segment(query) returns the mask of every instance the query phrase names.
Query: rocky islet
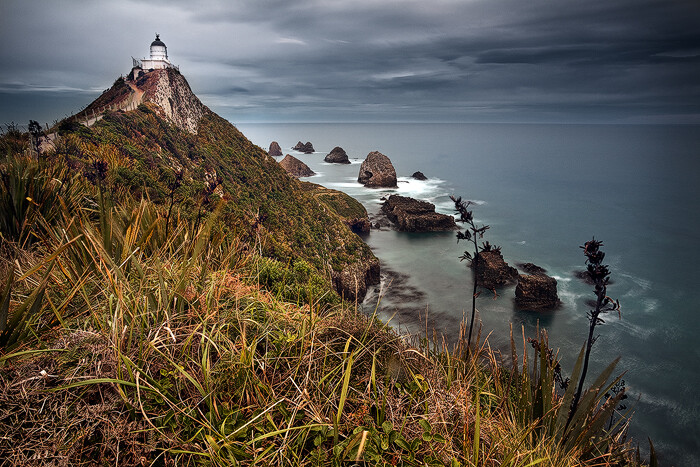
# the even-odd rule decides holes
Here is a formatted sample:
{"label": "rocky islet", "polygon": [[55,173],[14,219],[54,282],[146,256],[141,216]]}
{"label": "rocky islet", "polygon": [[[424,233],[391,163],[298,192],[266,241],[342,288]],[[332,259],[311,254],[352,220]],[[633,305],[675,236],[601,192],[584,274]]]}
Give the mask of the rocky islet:
{"label": "rocky islet", "polygon": [[288,153],[279,163],[283,167],[286,172],[292,176],[297,178],[304,177],[310,177],[316,174],[303,162]]}
{"label": "rocky islet", "polygon": [[383,187],[390,188],[397,188],[397,177],[395,169],[389,158],[378,151],[374,151],[369,153],[361,165],[358,177],[358,182],[368,187],[375,188],[379,188]]}

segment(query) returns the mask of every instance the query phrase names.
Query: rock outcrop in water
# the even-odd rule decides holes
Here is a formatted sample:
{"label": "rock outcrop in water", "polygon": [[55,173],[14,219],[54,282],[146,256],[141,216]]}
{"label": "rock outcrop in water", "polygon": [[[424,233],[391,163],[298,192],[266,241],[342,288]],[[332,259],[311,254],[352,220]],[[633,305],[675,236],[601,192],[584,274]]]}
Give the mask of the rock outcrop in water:
{"label": "rock outcrop in water", "polygon": [[385,187],[392,188],[397,187],[397,179],[396,172],[389,158],[378,151],[374,151],[369,153],[366,159],[362,162],[358,177],[358,181],[368,187]]}
{"label": "rock outcrop in water", "polygon": [[335,289],[346,299],[351,301],[358,300],[362,300],[366,295],[368,286],[379,283],[380,277],[380,267],[378,259],[372,258],[364,263],[354,263],[345,268],[338,274],[334,274],[332,278]]}
{"label": "rock outcrop in water", "polygon": [[515,303],[518,308],[537,311],[542,311],[554,309],[560,305],[560,303],[557,292],[557,281],[552,277],[545,274],[543,269],[536,266],[533,268],[536,272],[528,274],[521,274],[518,278],[518,283],[515,290]]}
{"label": "rock outcrop in water", "polygon": [[519,269],[528,274],[546,274],[547,271],[543,268],[532,263],[517,263],[516,265]]}
{"label": "rock outcrop in water", "polygon": [[478,286],[492,290],[494,289],[514,284],[518,279],[518,274],[517,270],[506,263],[499,249],[492,249],[494,250],[480,252],[475,271],[477,278]]}
{"label": "rock outcrop in water", "polygon": [[417,171],[412,174],[412,178],[416,179],[417,180],[423,181],[427,180],[427,178],[422,172],[418,171]]}
{"label": "rock outcrop in water", "polygon": [[325,156],[324,161],[329,163],[350,164],[347,154],[343,148],[339,147],[335,147],[330,153]]}
{"label": "rock outcrop in water", "polygon": [[397,195],[391,195],[382,206],[382,210],[393,223],[399,231],[416,232],[428,232],[456,230],[457,226],[452,216],[447,215],[435,212],[435,206],[431,203]]}
{"label": "rock outcrop in water", "polygon": [[275,141],[274,141],[270,143],[270,144],[268,152],[269,155],[275,157],[282,156],[283,154],[280,145]]}
{"label": "rock outcrop in water", "polygon": [[289,154],[287,154],[279,163],[289,174],[297,178],[302,177],[308,177],[316,174],[304,163],[298,159],[294,157]]}
{"label": "rock outcrop in water", "polygon": [[315,150],[311,142],[302,143],[300,140],[292,149],[306,154],[310,154],[314,152],[315,152]]}

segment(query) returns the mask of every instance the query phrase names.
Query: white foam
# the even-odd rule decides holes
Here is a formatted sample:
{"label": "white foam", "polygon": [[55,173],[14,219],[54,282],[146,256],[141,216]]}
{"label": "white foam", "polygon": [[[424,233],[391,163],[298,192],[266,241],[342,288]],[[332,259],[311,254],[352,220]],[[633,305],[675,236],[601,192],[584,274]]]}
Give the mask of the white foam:
{"label": "white foam", "polygon": [[330,183],[325,183],[326,188],[334,188],[338,189],[347,188],[360,188],[362,187],[359,183],[355,182],[328,182]]}
{"label": "white foam", "polygon": [[646,298],[642,300],[643,310],[644,313],[654,313],[659,307],[660,302],[658,299],[654,298]]}
{"label": "white foam", "polygon": [[[614,316],[615,325],[623,328],[630,334],[642,340],[648,340],[653,333],[654,329],[648,326],[644,326],[636,325],[625,319],[619,320],[617,316]],[[613,321],[613,317],[611,314],[606,320],[607,324]]]}
{"label": "white foam", "polygon": [[576,302],[585,295],[573,292],[563,289],[558,290],[558,295],[561,301],[571,308],[576,310]]}
{"label": "white foam", "polygon": [[652,281],[650,280],[628,274],[620,274],[621,277],[623,277],[627,278],[643,289],[647,290],[651,289],[652,285]]}
{"label": "white foam", "polygon": [[412,197],[422,197],[424,198],[432,196],[438,196],[442,194],[441,191],[438,191],[440,186],[444,184],[444,180],[434,178],[423,181],[410,177],[398,177],[398,190],[402,195],[405,194]]}

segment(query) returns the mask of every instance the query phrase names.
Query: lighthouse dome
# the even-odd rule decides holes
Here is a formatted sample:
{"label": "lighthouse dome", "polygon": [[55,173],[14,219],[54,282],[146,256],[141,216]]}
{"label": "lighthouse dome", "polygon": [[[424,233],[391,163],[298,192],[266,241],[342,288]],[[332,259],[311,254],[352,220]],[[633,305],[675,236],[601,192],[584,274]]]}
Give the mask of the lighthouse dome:
{"label": "lighthouse dome", "polygon": [[167,52],[167,48],[165,44],[160,40],[159,34],[156,34],[155,40],[151,43],[150,48],[150,60],[168,60]]}
{"label": "lighthouse dome", "polygon": [[160,39],[159,34],[156,34],[156,39],[151,43],[151,47],[158,46],[162,47],[166,47],[166,46]]}

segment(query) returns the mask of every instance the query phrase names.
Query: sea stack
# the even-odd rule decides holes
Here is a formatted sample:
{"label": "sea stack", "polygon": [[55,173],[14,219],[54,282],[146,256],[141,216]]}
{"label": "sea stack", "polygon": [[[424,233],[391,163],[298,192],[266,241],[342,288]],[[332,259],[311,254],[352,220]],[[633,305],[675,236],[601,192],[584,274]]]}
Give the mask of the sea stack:
{"label": "sea stack", "polygon": [[315,152],[315,150],[311,142],[301,143],[303,142],[299,141],[298,142],[292,149],[303,153],[308,154]]}
{"label": "sea stack", "polygon": [[288,154],[278,163],[292,176],[297,178],[304,177],[308,177],[316,174],[304,163],[298,159]]}
{"label": "sea stack", "polygon": [[272,141],[269,146],[268,154],[271,156],[276,157],[284,155],[283,154],[280,146],[277,141]]}
{"label": "sea stack", "polygon": [[452,216],[447,215],[435,212],[435,206],[431,203],[397,195],[391,195],[383,205],[382,210],[393,223],[399,231],[414,232],[427,232],[448,231],[457,229],[457,226]]}
{"label": "sea stack", "polygon": [[369,153],[366,159],[362,162],[358,177],[358,181],[368,187],[378,187],[397,188],[397,179],[396,172],[389,158],[378,151],[374,151]]}
{"label": "sea stack", "polygon": [[506,263],[503,258],[500,249],[493,249],[479,252],[479,259],[476,263],[475,273],[477,277],[477,282],[479,286],[490,290],[514,284],[518,279],[519,275],[517,270]]}
{"label": "sea stack", "polygon": [[343,148],[339,147],[335,147],[330,153],[325,156],[324,161],[329,163],[350,164],[347,154]]}
{"label": "sea stack", "polygon": [[540,272],[533,274],[519,274],[518,283],[515,290],[515,303],[518,308],[523,309],[537,311],[544,311],[551,310],[558,307],[560,303],[557,292],[557,281],[552,277]]}

